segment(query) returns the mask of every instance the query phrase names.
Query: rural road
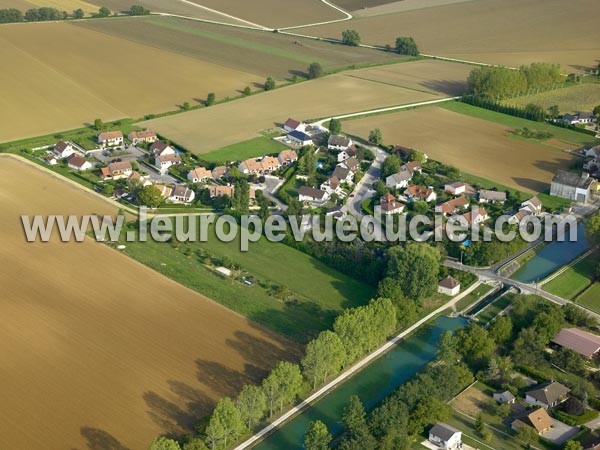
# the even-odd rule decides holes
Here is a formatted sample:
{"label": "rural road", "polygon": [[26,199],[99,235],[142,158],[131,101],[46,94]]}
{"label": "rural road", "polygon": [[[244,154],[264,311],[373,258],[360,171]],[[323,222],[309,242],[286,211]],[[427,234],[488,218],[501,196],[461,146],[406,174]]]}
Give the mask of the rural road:
{"label": "rural road", "polygon": [[448,302],[429,314],[389,341],[372,353],[345,371],[336,378],[280,417],[247,440],[233,449],[236,450],[243,450],[251,447],[264,438],[273,431],[280,427],[294,416],[310,406],[310,405],[348,379],[392,348],[408,335],[412,333],[433,318],[454,305],[481,285],[481,281],[477,281],[471,286]]}

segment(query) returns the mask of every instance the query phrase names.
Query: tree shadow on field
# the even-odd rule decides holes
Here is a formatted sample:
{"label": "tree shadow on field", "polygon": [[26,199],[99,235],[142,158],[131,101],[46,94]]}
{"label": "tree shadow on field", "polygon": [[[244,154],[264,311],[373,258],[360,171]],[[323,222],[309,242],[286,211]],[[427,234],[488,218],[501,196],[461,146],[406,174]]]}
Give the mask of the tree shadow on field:
{"label": "tree shadow on field", "polygon": [[546,191],[549,187],[549,185],[545,183],[531,179],[515,177],[512,177],[513,181],[520,187],[526,189],[536,192],[542,192]]}
{"label": "tree shadow on field", "polygon": [[[265,340],[249,334],[243,331],[237,331],[234,333],[235,339],[226,339],[227,345],[239,352],[242,357],[250,364],[262,368],[266,371],[279,361],[290,359],[290,353],[284,349],[272,343]],[[252,376],[249,372],[247,376]]]}
{"label": "tree shadow on field", "polygon": [[215,392],[220,396],[227,396],[232,397],[238,393],[244,385],[252,381],[246,374],[240,372],[227,367],[220,363],[213,361],[209,361],[200,359],[196,361],[197,371],[197,377],[199,381]]}
{"label": "tree shadow on field", "polygon": [[96,428],[88,427],[83,427],[79,430],[81,435],[87,442],[87,448],[90,450],[131,450],[122,444],[114,437],[107,432]]}
{"label": "tree shadow on field", "polygon": [[465,93],[467,89],[467,85],[466,81],[446,80],[428,80],[420,83],[420,85],[426,88],[446,95],[457,96]]}
{"label": "tree shadow on field", "polygon": [[173,380],[169,380],[168,383],[171,391],[179,397],[185,404],[187,413],[197,418],[210,414],[215,403],[201,391],[183,382]]}
{"label": "tree shadow on field", "polygon": [[293,69],[291,70],[289,70],[288,73],[293,76],[295,76],[301,78],[308,78],[308,73],[304,71]]}
{"label": "tree shadow on field", "polygon": [[148,414],[156,425],[157,424],[166,435],[173,436],[178,436],[183,434],[193,428],[196,416],[178,406],[178,405],[152,391],[148,391],[143,394],[143,398],[149,409]]}

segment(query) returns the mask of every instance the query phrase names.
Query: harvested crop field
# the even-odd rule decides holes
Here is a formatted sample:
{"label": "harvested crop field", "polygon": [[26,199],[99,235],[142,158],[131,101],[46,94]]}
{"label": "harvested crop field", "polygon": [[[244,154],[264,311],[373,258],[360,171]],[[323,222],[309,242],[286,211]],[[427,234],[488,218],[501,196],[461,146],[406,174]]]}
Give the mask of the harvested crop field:
{"label": "harvested crop field", "polygon": [[82,126],[99,118],[106,120],[128,117],[140,117],[147,114],[173,110],[184,102],[195,103],[194,99],[203,98],[210,92],[215,92],[219,98],[236,94],[247,85],[263,80],[262,76],[191,58],[93,31],[68,23],[40,23],[33,26],[19,24],[5,25],[0,28],[0,59],[11,62],[11,69],[0,72],[0,83],[3,87],[3,94],[0,98],[0,120],[3,125],[0,131],[0,142],[29,137]]}
{"label": "harvested crop field", "polygon": [[0,9],[9,8],[16,8],[23,12],[29,9],[43,7],[52,7],[62,11],[72,12],[73,10],[81,8],[85,13],[93,12],[97,12],[98,8],[90,2],[90,3],[80,0],[0,0]]}
{"label": "harvested crop field", "polygon": [[[294,117],[299,120],[307,120],[429,100],[447,96],[429,86],[430,90],[399,87],[393,84],[369,80],[372,70],[374,79],[381,75],[381,67],[346,72],[290,86],[277,90],[204,109],[144,122],[140,126],[152,128],[179,144],[196,153],[203,153],[257,137],[259,132],[280,124],[289,117]],[[418,86],[426,80],[419,80],[419,72],[425,67],[430,70],[428,65],[410,62],[388,67],[386,77],[395,72],[400,83],[406,83],[411,86]],[[440,68],[442,74],[446,69],[446,63],[432,61],[427,63]],[[448,86],[452,86],[459,80],[448,78]],[[412,78],[408,82],[404,78]]]}
{"label": "harvested crop field", "polygon": [[523,107],[529,104],[535,104],[547,109],[553,105],[557,105],[561,114],[567,113],[586,112],[590,112],[598,105],[600,105],[600,83],[587,83],[581,85],[530,95],[504,101],[505,104]]}
{"label": "harvested crop field", "polygon": [[280,80],[289,79],[296,75],[304,76],[309,65],[313,62],[319,62],[326,71],[354,65],[401,61],[403,57],[386,52],[365,48],[355,48],[326,42],[246,29],[222,26],[169,17],[146,17],[104,21],[78,21],[77,26],[153,47],[166,51],[181,54],[191,58],[259,75],[264,80],[268,75]]}
{"label": "harvested crop field", "polygon": [[[168,1],[162,0],[136,0],[135,3],[141,5],[155,13],[165,13],[178,15],[193,18],[243,26],[249,26],[249,24],[241,20],[236,19],[220,13],[211,11],[193,4],[177,0]],[[132,5],[131,0],[88,0],[95,4],[97,9],[102,6],[105,6],[114,12],[124,12],[129,10]]]}
{"label": "harvested crop field", "polygon": [[372,17],[359,18],[352,21],[301,29],[297,32],[317,36],[339,38],[343,30],[350,28],[359,30],[363,43],[378,45],[393,44],[398,35],[413,36],[423,53],[494,64],[504,64],[514,66],[534,62],[561,63],[565,72],[580,71],[597,65],[600,52],[600,29],[595,25],[600,14],[600,3],[595,0],[573,0],[566,8],[563,0],[479,0]]}
{"label": "harvested crop field", "polygon": [[401,0],[397,1],[391,0],[337,0],[335,3],[351,11],[355,17],[365,17],[386,14],[409,11],[455,3],[461,3],[467,1],[477,1],[475,0]]}
{"label": "harvested crop field", "polygon": [[255,0],[251,1],[243,0],[191,0],[192,2],[245,20],[261,26],[276,28],[295,26],[334,20],[343,19],[345,15],[319,0]]}
{"label": "harvested crop field", "polygon": [[243,382],[258,381],[277,360],[295,356],[295,347],[212,301],[183,287],[105,246],[89,241],[79,244],[26,244],[20,226],[19,214],[49,214],[115,213],[117,208],[99,197],[15,158],[2,157],[0,168],[0,192],[5,210],[0,220],[0,236],[4,244],[0,253],[0,280],[4,294],[0,301],[0,352],[3,356],[0,379],[3,392],[0,413],[0,447],[16,449],[144,449],[157,434],[182,433],[191,429],[199,417],[208,412],[219,397],[235,394]]}
{"label": "harvested crop field", "polygon": [[429,107],[348,121],[344,121],[344,131],[357,136],[366,137],[371,129],[378,128],[382,130],[385,143],[416,148],[424,152],[433,159],[458,167],[461,171],[491,180],[503,185],[530,192],[543,192],[549,188],[549,184],[556,170],[570,167],[576,159],[563,152],[538,144],[511,137],[511,129],[501,125],[436,107]]}

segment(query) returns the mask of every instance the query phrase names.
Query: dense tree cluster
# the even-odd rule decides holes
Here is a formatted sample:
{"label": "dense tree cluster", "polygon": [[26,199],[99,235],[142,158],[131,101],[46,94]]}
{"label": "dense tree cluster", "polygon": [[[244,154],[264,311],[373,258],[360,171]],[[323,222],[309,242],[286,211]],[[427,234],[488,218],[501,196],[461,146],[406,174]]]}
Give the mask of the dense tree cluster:
{"label": "dense tree cluster", "polygon": [[414,56],[418,56],[420,53],[418,49],[417,45],[415,41],[412,37],[397,37],[395,44],[395,48],[398,53],[404,55]]}
{"label": "dense tree cluster", "polygon": [[468,78],[468,93],[472,95],[487,97],[498,100],[525,94],[532,91],[547,89],[564,83],[565,79],[560,70],[560,66],[555,64],[539,63],[534,63],[529,66],[523,66],[517,70],[510,69],[505,67],[495,66],[485,66],[472,70]]}
{"label": "dense tree cluster", "polygon": [[22,22],[24,19],[23,13],[19,10],[14,8],[8,8],[6,9],[0,9],[0,23],[9,23]]}
{"label": "dense tree cluster", "polygon": [[504,104],[491,97],[481,96],[466,95],[462,97],[461,101],[475,106],[510,115],[534,121],[542,122],[549,116],[540,105],[529,104],[524,107],[513,106]]}
{"label": "dense tree cluster", "polygon": [[344,30],[342,33],[342,42],[346,45],[355,46],[359,46],[361,42],[361,35],[357,32],[359,31],[347,29],[349,30]]}

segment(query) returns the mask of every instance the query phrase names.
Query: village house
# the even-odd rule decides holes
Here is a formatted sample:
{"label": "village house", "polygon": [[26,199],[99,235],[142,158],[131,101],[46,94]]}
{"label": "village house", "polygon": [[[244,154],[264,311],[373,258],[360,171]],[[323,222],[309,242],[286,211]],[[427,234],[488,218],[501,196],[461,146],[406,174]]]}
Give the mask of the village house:
{"label": "village house", "polygon": [[338,165],[334,170],[332,176],[333,177],[335,177],[339,179],[340,183],[345,183],[351,185],[353,184],[354,177],[354,173],[349,169]]}
{"label": "village house", "polygon": [[336,205],[326,210],[326,214],[327,216],[331,216],[336,219],[340,219],[344,216],[343,207],[340,205]]}
{"label": "village house", "polygon": [[506,390],[507,391],[497,392],[493,394],[493,398],[497,403],[502,404],[504,403],[509,404],[514,404],[516,400],[516,398],[510,391]]}
{"label": "village house", "polygon": [[274,171],[279,169],[280,164],[278,159],[270,156],[265,156],[259,159],[250,159],[243,161],[238,165],[238,169],[241,173],[245,174],[264,175],[272,173]]}
{"label": "village house", "polygon": [[576,114],[564,114],[562,118],[562,122],[568,125],[576,126],[577,125],[581,125],[592,124],[596,122],[596,118],[593,113],[589,112],[581,112]]}
{"label": "village house", "polygon": [[288,132],[298,131],[301,132],[305,132],[306,130],[306,124],[291,118],[288,118],[284,124],[283,125],[284,130]]}
{"label": "village house", "polygon": [[588,172],[594,174],[598,172],[600,168],[600,158],[596,157],[596,158],[589,159],[585,161],[583,165],[583,169]]}
{"label": "village house", "polygon": [[411,185],[405,190],[404,195],[411,201],[420,201],[429,202],[437,200],[437,195],[433,189],[417,185]]}
{"label": "village house", "polygon": [[[397,146],[393,146],[391,150],[389,151],[393,154],[396,154],[405,160],[410,158],[413,154],[417,152],[417,150],[410,148],[398,145]],[[423,156],[426,161],[428,159],[428,155],[423,153]]]}
{"label": "village house", "polygon": [[108,164],[108,166],[100,169],[100,175],[101,179],[106,180],[114,180],[125,179],[129,177],[132,173],[133,169],[130,162],[126,161],[120,162],[115,162]]}
{"label": "village house", "polygon": [[507,196],[505,192],[491,190],[481,189],[478,196],[480,203],[495,203],[504,204],[507,198]]}
{"label": "village house", "polygon": [[541,214],[542,210],[542,202],[536,197],[534,197],[521,203],[521,206],[519,210],[509,218],[509,224],[517,225],[521,225],[525,223],[524,221],[527,217],[532,216],[537,216]]}
{"label": "village house", "polygon": [[210,186],[208,189],[210,198],[220,197],[227,196],[231,198],[232,196],[233,198],[234,191],[234,187],[230,186]]}
{"label": "village house", "polygon": [[52,166],[55,165],[59,164],[58,163],[57,157],[52,152],[48,152],[43,158],[45,163]]}
{"label": "village house", "polygon": [[170,196],[172,191],[172,188],[168,186],[160,184],[153,185],[160,193],[163,199],[167,200]]}
{"label": "village house", "polygon": [[312,137],[305,133],[300,131],[292,131],[287,135],[290,140],[295,143],[301,146],[306,146],[313,145],[313,142]]}
{"label": "village house", "polygon": [[550,195],[563,198],[574,201],[585,203],[591,200],[591,187],[594,180],[585,172],[580,175],[576,173],[560,170],[559,170],[553,178],[551,185]]}
{"label": "village house", "polygon": [[388,193],[381,198],[379,207],[380,207],[382,214],[387,215],[401,214],[404,212],[405,206],[404,204],[399,202],[392,194]]}
{"label": "village house", "polygon": [[226,166],[218,166],[213,169],[211,173],[212,177],[214,180],[218,180],[223,178],[226,177],[229,172],[229,168]]}
{"label": "village house", "polygon": [[410,161],[402,166],[400,170],[409,171],[414,177],[414,174],[418,173],[422,173],[422,166],[420,162],[416,161]]}
{"label": "village house", "polygon": [[168,154],[164,155],[159,155],[155,157],[154,166],[159,169],[160,173],[164,175],[168,172],[169,168],[175,165],[182,164],[182,158],[177,154]]}
{"label": "village house", "polygon": [[288,149],[280,152],[278,156],[278,161],[280,166],[282,166],[286,167],[291,165],[297,161],[298,161],[298,157],[297,152],[293,150]]}
{"label": "village house", "polygon": [[567,400],[570,389],[560,383],[552,381],[544,384],[532,390],[525,393],[525,402],[531,405],[537,406],[541,406],[546,409],[555,407]]}
{"label": "village house", "polygon": [[341,135],[331,135],[328,140],[328,149],[334,151],[340,151],[338,152],[344,151],[352,147],[354,144],[351,138]]}
{"label": "village house", "polygon": [[477,207],[472,209],[474,210],[469,211],[462,215],[462,217],[466,223],[470,226],[475,226],[483,224],[485,221],[489,220],[489,216],[485,208],[481,208]]}
{"label": "village house", "polygon": [[61,142],[63,141],[57,143],[54,147],[53,154],[57,157],[55,158],[62,159],[67,158],[73,154],[74,153],[74,149],[72,144],[71,143]]}
{"label": "village house", "polygon": [[517,432],[524,427],[531,427],[535,429],[538,435],[542,435],[552,428],[554,422],[543,407],[533,411],[528,411],[516,419],[511,424],[511,428]]}
{"label": "village house", "polygon": [[212,178],[212,174],[210,170],[209,170],[204,167],[198,167],[187,173],[187,179],[192,183],[199,183],[204,182]]}
{"label": "village house", "polygon": [[338,163],[344,162],[350,158],[355,158],[357,154],[357,151],[355,146],[353,145],[337,154],[337,159]]}
{"label": "village house", "polygon": [[441,204],[436,207],[436,211],[440,212],[447,216],[451,216],[465,209],[469,206],[469,200],[465,196],[461,196]]}
{"label": "village house", "polygon": [[591,333],[577,328],[564,328],[559,332],[557,336],[550,341],[557,346],[567,348],[579,354],[588,360],[593,358],[600,350],[600,336]]}
{"label": "village house", "polygon": [[129,186],[139,185],[143,187],[144,187],[148,186],[153,184],[152,183],[149,178],[148,176],[143,176],[139,173],[135,171],[133,171],[126,181]]}
{"label": "village house", "polygon": [[179,185],[175,185],[171,190],[171,192],[167,200],[173,203],[181,203],[185,204],[193,202],[194,198],[195,198],[195,194],[193,190],[185,186]]}
{"label": "village house", "polygon": [[587,157],[596,158],[600,158],[600,145],[599,145],[592,147],[584,151],[584,156]]}
{"label": "village house", "polygon": [[150,130],[144,130],[142,131],[133,131],[127,136],[134,146],[141,143],[153,143],[157,141],[157,136],[155,132]]}
{"label": "village house", "polygon": [[85,171],[93,168],[93,165],[82,157],[76,154],[71,154],[66,160],[68,167],[71,169],[79,171]]}
{"label": "village house", "polygon": [[156,141],[151,145],[150,150],[151,154],[155,157],[162,156],[173,155],[177,154],[176,150],[173,147],[166,143],[161,141]]}
{"label": "village house", "polygon": [[355,157],[351,157],[346,160],[338,164],[339,167],[345,168],[349,170],[354,173],[357,173],[360,169],[360,162]]}
{"label": "village house", "polygon": [[451,183],[444,185],[444,192],[456,196],[463,194],[465,194],[467,185],[465,183],[459,182],[453,182],[455,183]]}
{"label": "village house", "polygon": [[124,138],[121,131],[109,131],[107,132],[103,132],[99,134],[97,143],[103,147],[109,147],[122,146],[124,142]]}
{"label": "village house", "polygon": [[444,450],[462,450],[462,432],[459,430],[445,423],[438,423],[432,427],[429,432],[429,441]]}
{"label": "village house", "polygon": [[334,194],[338,195],[338,196],[343,194],[343,189],[342,191],[340,180],[335,176],[331,176],[328,180],[321,184],[320,189],[328,193],[330,196]]}
{"label": "village house", "polygon": [[438,284],[438,293],[450,296],[456,296],[460,291],[461,285],[460,281],[456,279],[451,276],[448,276],[442,280]]}
{"label": "village house", "polygon": [[309,203],[320,204],[325,203],[329,199],[329,195],[326,191],[318,189],[313,188],[308,186],[301,186],[298,191],[299,197],[299,201],[305,203]]}
{"label": "village house", "polygon": [[396,189],[400,189],[407,188],[412,177],[411,173],[407,171],[401,171],[391,175],[386,178],[386,187]]}

